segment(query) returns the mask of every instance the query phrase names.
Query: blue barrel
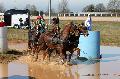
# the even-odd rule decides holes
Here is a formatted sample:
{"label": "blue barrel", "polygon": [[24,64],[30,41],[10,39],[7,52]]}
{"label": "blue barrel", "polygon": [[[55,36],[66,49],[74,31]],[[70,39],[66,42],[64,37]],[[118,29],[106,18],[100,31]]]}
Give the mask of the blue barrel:
{"label": "blue barrel", "polygon": [[82,49],[81,50],[80,53],[80,57],[84,57],[88,59],[96,59],[100,58],[100,31],[88,31],[89,34],[88,37],[86,37],[82,35],[81,35],[79,39],[79,43],[78,48]]}

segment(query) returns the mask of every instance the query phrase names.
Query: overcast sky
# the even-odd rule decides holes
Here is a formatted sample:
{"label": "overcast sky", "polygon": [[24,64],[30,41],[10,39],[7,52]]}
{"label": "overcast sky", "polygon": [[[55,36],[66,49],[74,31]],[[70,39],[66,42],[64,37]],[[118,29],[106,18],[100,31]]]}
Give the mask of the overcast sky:
{"label": "overcast sky", "polygon": [[[17,7],[19,9],[24,9],[26,5],[26,4],[30,4],[33,5],[34,4],[37,8],[39,10],[44,10],[44,11],[48,9],[48,4],[49,0],[0,0],[0,4],[1,2],[5,7],[7,9],[11,9],[15,7]],[[69,0],[69,7],[71,11],[80,12],[81,12],[83,8],[87,5],[91,4],[95,4],[102,3],[106,6],[109,0]],[[57,9],[58,7],[58,2],[59,4],[60,0],[51,0],[52,2],[52,8]]]}

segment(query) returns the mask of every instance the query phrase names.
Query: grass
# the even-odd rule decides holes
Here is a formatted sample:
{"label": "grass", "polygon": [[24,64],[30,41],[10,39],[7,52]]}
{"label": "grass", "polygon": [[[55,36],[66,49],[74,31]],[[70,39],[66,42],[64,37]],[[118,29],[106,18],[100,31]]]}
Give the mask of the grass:
{"label": "grass", "polygon": [[101,39],[100,42],[101,40],[101,45],[109,45],[120,46],[120,32],[119,34],[120,30],[120,22],[93,22],[93,30],[97,30],[100,31],[101,35]]}
{"label": "grass", "polygon": [[8,28],[8,32],[7,37],[8,37],[8,41],[17,42],[22,41],[27,42],[28,38],[28,30],[20,29]]}
{"label": "grass", "polygon": [[[93,30],[100,31],[101,35],[101,40],[100,41],[101,45],[109,45],[120,46],[120,22],[98,22],[96,21],[92,23],[93,27]],[[28,39],[28,32],[27,34],[28,30],[17,29],[9,28],[8,31],[8,40],[11,41],[22,41],[26,42]],[[66,21],[60,21],[60,26],[62,29],[65,25],[66,24],[70,22],[70,20]],[[79,24],[83,21],[73,21],[74,23]],[[49,28],[51,28],[50,26]]]}

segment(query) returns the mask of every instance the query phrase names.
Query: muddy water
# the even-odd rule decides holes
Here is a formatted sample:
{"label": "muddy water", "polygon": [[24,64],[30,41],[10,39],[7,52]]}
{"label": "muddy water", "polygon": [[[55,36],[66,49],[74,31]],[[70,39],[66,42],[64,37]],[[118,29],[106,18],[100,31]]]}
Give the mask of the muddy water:
{"label": "muddy water", "polygon": [[[71,66],[65,65],[60,65],[56,64],[53,62],[46,64],[47,63],[36,62],[32,62],[25,64],[27,63],[12,62],[8,64],[0,64],[0,78],[7,77],[9,79],[119,79],[120,77],[120,48],[118,47],[101,46],[101,52],[103,57],[100,61],[96,60],[78,60],[76,59],[72,60],[72,63],[76,64]],[[25,57],[24,57],[20,59],[23,61],[27,58]],[[28,59],[27,61],[29,61]]]}

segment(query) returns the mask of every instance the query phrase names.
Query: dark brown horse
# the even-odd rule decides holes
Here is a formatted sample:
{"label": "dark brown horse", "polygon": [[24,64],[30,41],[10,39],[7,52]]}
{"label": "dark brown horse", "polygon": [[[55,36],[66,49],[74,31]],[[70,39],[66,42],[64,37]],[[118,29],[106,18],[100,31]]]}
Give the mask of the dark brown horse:
{"label": "dark brown horse", "polygon": [[[47,48],[46,52],[46,56],[49,51],[50,53],[49,54],[49,58],[50,60],[50,56],[51,52],[50,49],[53,50],[53,49],[57,50],[62,58],[63,59],[67,59],[67,56],[66,51],[69,51],[70,52],[68,60],[69,62],[74,51],[75,50],[79,51],[78,52],[78,55],[80,55],[80,49],[78,48],[77,47],[79,43],[79,38],[81,34],[85,36],[89,35],[88,34],[87,29],[84,28],[86,27],[81,27],[74,25],[71,21],[71,23],[65,26],[60,36],[60,40],[59,38],[60,41],[61,42],[54,45],[53,43],[51,44],[52,43],[47,43],[48,48]],[[49,37],[45,36],[46,39]],[[45,59],[45,54],[44,57]],[[47,39],[46,41],[48,41]]]}
{"label": "dark brown horse", "polygon": [[44,33],[40,36],[39,41],[40,49],[39,47],[40,51],[42,47],[41,44],[44,44],[46,47],[46,53],[43,54],[43,60],[45,58],[47,54],[50,50],[50,49],[54,49],[58,51],[59,51],[61,57],[64,59],[64,55],[65,55],[63,51],[64,47],[64,43],[66,42],[69,37],[70,34],[74,33],[73,25],[74,24],[70,23],[69,24],[65,26],[61,34],[60,33],[60,38],[56,37],[54,37],[52,33],[48,32]]}
{"label": "dark brown horse", "polygon": [[[69,51],[70,52],[69,55],[68,61],[70,62],[71,57],[74,51],[77,50],[77,54],[79,57],[80,53],[80,49],[78,48],[76,47],[78,47],[80,35],[88,36],[88,29],[87,31],[86,27],[81,27],[78,25],[79,26],[74,25],[74,30],[75,30],[73,34],[71,34],[67,40],[66,44],[65,42],[64,45],[64,49],[63,50],[64,52]],[[67,59],[67,55],[65,52],[65,59]]]}
{"label": "dark brown horse", "polygon": [[46,50],[43,54],[43,61],[47,55],[49,55],[49,59],[50,61],[50,56],[52,52],[53,51],[50,51],[55,49],[57,52],[58,50],[58,52],[62,58],[63,59],[67,59],[67,56],[66,51],[69,51],[70,52],[69,57],[69,62],[70,60],[72,55],[75,49],[77,49],[79,52],[79,48],[78,50],[77,46],[79,42],[79,38],[81,33],[86,36],[87,36],[88,33],[87,32],[84,28],[83,30],[83,27],[79,27],[75,26],[72,22],[70,23],[64,27],[63,31],[61,33],[60,38],[54,38],[52,33],[48,32],[42,34],[39,39],[39,48],[37,53],[36,54],[36,55],[38,59],[38,54],[39,50],[43,49],[43,47],[45,51]]}

